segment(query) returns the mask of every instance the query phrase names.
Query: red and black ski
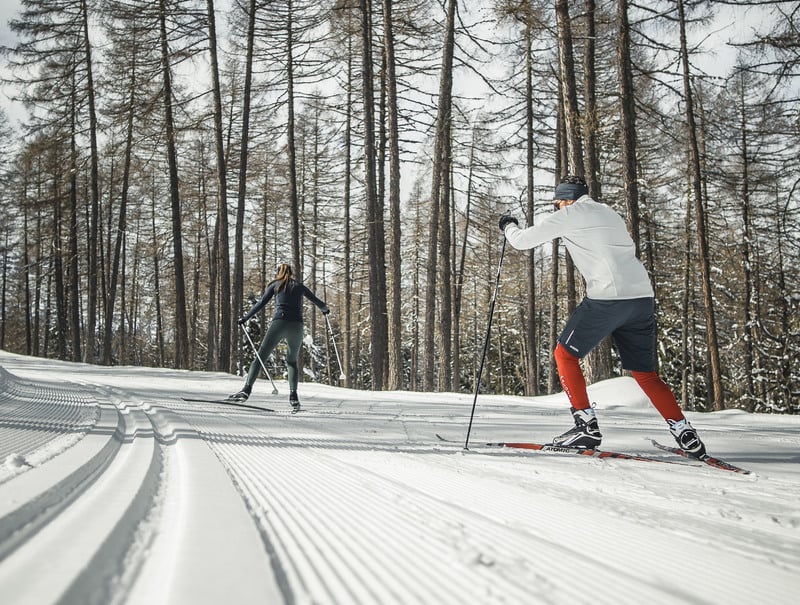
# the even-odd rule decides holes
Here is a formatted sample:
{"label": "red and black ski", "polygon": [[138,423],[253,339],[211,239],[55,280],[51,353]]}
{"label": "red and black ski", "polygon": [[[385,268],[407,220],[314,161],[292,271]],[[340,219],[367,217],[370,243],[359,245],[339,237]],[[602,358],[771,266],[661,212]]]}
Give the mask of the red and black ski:
{"label": "red and black ski", "polygon": [[[494,442],[476,444],[476,447],[501,448],[508,448],[528,450],[556,454],[564,454],[577,455],[598,458],[632,460],[670,464],[675,464],[676,462],[662,458],[650,457],[641,455],[594,449],[586,449],[567,447],[550,444],[543,444],[528,442]],[[442,441],[453,443],[453,441],[436,434],[437,438]]]}
{"label": "red and black ski", "polygon": [[652,444],[659,449],[676,454],[691,460],[699,460],[708,465],[720,469],[743,474],[751,474],[751,471],[738,467],[718,458],[712,456],[706,455],[702,458],[698,459],[688,455],[685,451],[677,447],[669,446],[661,444],[656,441],[651,439]]}
{"label": "red and black ski", "polygon": [[573,448],[549,444],[542,444],[526,442],[497,442],[481,444],[485,447],[498,447],[530,450],[560,454],[571,454],[597,458],[621,459],[626,460],[634,460],[648,462],[655,462],[671,464],[675,462],[665,459],[612,451],[592,449]]}
{"label": "red and black ski", "polygon": [[[507,448],[521,449],[548,453],[577,455],[598,458],[620,459],[675,464],[675,461],[641,455],[602,450],[574,448],[548,444],[542,444],[530,442],[494,442],[477,444],[476,447]],[[664,445],[650,439],[654,446],[661,450],[678,455],[690,461],[695,461],[716,468],[742,474],[752,474],[749,470],[738,467],[718,458],[707,455],[703,459],[694,458],[679,448]],[[456,443],[452,440],[447,439],[436,433],[438,439],[445,442]]]}

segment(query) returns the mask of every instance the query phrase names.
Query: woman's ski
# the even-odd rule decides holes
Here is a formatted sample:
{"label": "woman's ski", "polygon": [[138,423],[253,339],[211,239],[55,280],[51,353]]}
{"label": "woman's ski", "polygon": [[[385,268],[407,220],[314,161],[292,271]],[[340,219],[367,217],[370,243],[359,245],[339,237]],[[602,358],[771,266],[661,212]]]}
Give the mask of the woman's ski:
{"label": "woman's ski", "polygon": [[237,407],[249,409],[266,412],[275,412],[274,409],[259,406],[242,402],[226,399],[184,398],[181,400],[188,402],[206,403]]}

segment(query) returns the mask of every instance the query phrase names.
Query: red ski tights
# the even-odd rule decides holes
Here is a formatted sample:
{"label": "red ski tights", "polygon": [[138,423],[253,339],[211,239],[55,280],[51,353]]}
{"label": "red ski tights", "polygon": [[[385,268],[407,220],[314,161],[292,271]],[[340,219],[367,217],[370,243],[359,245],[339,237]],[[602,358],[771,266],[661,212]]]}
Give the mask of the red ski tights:
{"label": "red ski tights", "polygon": [[677,421],[683,419],[684,416],[679,406],[673,393],[669,387],[658,375],[655,371],[651,372],[638,372],[634,371],[630,373],[665,420],[672,420]]}
{"label": "red ski tights", "polygon": [[[578,359],[559,343],[555,349],[554,354],[561,384],[574,409],[587,409],[591,406],[588,396],[585,379]],[[684,416],[671,390],[655,372],[641,372],[633,371],[632,376],[665,420],[682,420]]]}
{"label": "red ski tights", "polygon": [[559,378],[562,386],[570,401],[573,408],[581,410],[587,409],[591,406],[588,396],[585,378],[580,366],[579,359],[573,355],[559,342],[554,352],[554,356],[558,370]]}

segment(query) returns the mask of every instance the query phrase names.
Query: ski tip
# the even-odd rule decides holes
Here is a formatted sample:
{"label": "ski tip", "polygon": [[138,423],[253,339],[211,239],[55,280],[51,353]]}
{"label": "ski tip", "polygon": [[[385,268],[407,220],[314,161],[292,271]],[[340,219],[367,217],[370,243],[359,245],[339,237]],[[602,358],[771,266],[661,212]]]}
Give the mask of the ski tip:
{"label": "ski tip", "polygon": [[672,446],[664,445],[653,439],[650,439],[653,445],[659,449],[674,453],[690,460],[698,461],[710,466],[744,475],[752,475],[751,471],[734,465],[713,456],[707,453],[703,456],[699,458],[692,456],[679,448]]}
{"label": "ski tip", "polygon": [[701,459],[705,464],[725,470],[731,471],[739,474],[746,475],[752,474],[750,470],[741,468],[710,455],[707,455]]}

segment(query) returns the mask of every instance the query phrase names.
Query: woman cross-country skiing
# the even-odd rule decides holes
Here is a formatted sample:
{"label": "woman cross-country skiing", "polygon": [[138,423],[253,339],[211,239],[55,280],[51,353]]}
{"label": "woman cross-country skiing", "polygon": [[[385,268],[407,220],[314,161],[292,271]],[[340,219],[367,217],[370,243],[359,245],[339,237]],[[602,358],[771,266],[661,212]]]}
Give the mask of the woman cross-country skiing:
{"label": "woman cross-country skiing", "polygon": [[[276,309],[269,327],[259,347],[258,355],[262,361],[269,356],[281,340],[286,340],[288,346],[287,361],[290,393],[289,400],[293,408],[300,408],[297,394],[298,376],[297,362],[302,343],[303,335],[302,303],[304,296],[310,300],[326,315],[330,312],[328,306],[313,293],[308,287],[292,278],[292,268],[287,264],[281,264],[273,281],[269,283],[261,299],[237,322],[242,326],[257,313],[274,297],[276,301]],[[256,357],[251,364],[244,386],[241,391],[231,396],[228,400],[241,402],[247,400],[261,368],[260,360]]]}
{"label": "woman cross-country skiing", "polygon": [[517,219],[509,215],[501,216],[499,225],[509,243],[516,249],[530,249],[556,238],[562,238],[576,266],[586,281],[586,296],[569,318],[559,338],[554,354],[561,383],[569,399],[575,426],[552,440],[555,445],[593,449],[600,445],[602,437],[594,409],[590,405],[584,376],[578,362],[610,334],[618,351],[623,368],[628,370],[667,423],[680,448],[692,457],[701,458],[705,455],[705,446],[682,412],[673,393],[656,372],[656,338],[654,312],[654,294],[648,273],[635,254],[635,247],[622,218],[608,206],[589,198],[587,185],[581,177],[568,176],[556,187],[554,197],[555,212],[535,225],[524,229],[520,228]]}

